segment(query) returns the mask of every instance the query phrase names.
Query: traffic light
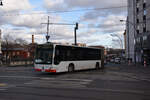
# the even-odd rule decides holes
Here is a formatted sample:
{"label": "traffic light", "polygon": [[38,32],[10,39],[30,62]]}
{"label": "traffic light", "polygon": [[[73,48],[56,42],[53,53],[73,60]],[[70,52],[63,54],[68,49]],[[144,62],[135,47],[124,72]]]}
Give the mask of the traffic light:
{"label": "traffic light", "polygon": [[46,37],[47,43],[50,37],[49,35],[46,35]]}
{"label": "traffic light", "polygon": [[76,29],[78,29],[78,23],[76,23]]}
{"label": "traffic light", "polygon": [[2,0],[1,2],[0,0],[0,5],[3,6]]}

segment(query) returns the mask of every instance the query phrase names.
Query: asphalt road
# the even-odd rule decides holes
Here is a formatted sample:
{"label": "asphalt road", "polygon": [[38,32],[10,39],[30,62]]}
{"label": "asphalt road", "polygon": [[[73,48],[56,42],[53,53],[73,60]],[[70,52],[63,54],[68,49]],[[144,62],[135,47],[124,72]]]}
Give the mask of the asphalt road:
{"label": "asphalt road", "polygon": [[110,64],[106,66],[105,70],[92,70],[80,71],[72,73],[51,74],[47,73],[42,73],[36,72],[34,71],[32,66],[28,67],[22,67],[24,66],[16,67],[0,67],[0,100],[45,100],[43,99],[50,100],[150,100],[150,69],[141,67],[133,66]]}

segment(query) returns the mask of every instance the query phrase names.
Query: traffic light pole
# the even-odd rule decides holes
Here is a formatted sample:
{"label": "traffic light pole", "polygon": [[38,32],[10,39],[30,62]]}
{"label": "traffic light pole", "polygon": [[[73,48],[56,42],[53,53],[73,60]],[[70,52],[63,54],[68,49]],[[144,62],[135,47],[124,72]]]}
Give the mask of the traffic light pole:
{"label": "traffic light pole", "polygon": [[75,26],[74,33],[74,45],[77,45],[76,33],[76,29],[77,30]]}
{"label": "traffic light pole", "polygon": [[75,43],[73,44],[77,45],[77,43],[76,32],[78,28],[78,23],[76,23],[76,28],[75,26],[74,33]]}

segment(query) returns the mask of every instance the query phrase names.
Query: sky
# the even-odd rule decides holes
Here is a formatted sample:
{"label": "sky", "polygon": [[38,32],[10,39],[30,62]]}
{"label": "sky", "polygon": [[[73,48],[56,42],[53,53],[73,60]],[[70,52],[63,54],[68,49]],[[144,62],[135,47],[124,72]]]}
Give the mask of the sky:
{"label": "sky", "polygon": [[[102,45],[106,47],[120,48],[118,47],[120,47],[118,43],[113,43],[119,38],[110,34],[116,34],[122,38],[123,38],[123,33],[125,29],[125,23],[120,22],[121,19],[126,20],[127,14],[127,0],[3,0],[3,6],[0,6],[0,27],[2,31],[2,38],[6,35],[8,34],[13,37],[16,38],[21,38],[31,43],[31,38],[33,33],[35,37],[35,42],[40,43],[45,43],[46,41],[46,37],[45,39],[47,28],[46,24],[41,24],[43,23],[47,23],[48,15],[50,18],[50,23],[63,23],[74,24],[77,22],[79,23],[79,27],[77,31],[77,42],[80,43],[84,43],[88,45]],[[49,28],[50,42],[70,43],[74,43],[74,29],[75,25],[50,25]]]}

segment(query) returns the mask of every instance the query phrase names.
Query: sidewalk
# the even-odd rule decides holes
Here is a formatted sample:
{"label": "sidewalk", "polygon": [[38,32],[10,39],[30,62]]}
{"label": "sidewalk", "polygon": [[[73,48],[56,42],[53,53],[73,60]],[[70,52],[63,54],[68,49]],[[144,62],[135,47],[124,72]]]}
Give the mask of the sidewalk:
{"label": "sidewalk", "polygon": [[138,64],[134,65],[136,64],[129,64],[131,65],[125,64],[110,64],[108,65],[107,65],[105,70],[111,73],[111,74],[124,76],[127,77],[132,78],[137,80],[150,82],[150,66],[145,67],[142,65]]}

